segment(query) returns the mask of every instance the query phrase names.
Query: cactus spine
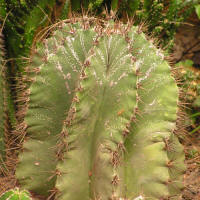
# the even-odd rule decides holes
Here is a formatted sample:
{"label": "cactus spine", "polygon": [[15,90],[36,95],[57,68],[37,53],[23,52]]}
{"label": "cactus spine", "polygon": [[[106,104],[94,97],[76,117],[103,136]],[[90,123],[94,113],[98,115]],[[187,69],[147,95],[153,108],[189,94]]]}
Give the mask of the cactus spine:
{"label": "cactus spine", "polygon": [[184,169],[184,156],[182,147],[173,133],[176,127],[178,91],[175,81],[171,74],[169,66],[160,50],[156,49],[145,37],[140,31],[140,27],[132,27],[131,24],[126,25],[87,18],[80,20],[76,19],[68,20],[70,24],[62,24],[50,39],[45,40],[43,45],[38,48],[32,59],[32,63],[27,67],[26,84],[22,86],[27,88],[24,94],[25,102],[23,110],[24,119],[19,125],[23,129],[18,134],[24,139],[23,146],[20,152],[16,172],[16,176],[22,187],[36,194],[61,200],[85,200],[94,199],[131,200],[140,196],[149,200],[172,199],[179,199]]}

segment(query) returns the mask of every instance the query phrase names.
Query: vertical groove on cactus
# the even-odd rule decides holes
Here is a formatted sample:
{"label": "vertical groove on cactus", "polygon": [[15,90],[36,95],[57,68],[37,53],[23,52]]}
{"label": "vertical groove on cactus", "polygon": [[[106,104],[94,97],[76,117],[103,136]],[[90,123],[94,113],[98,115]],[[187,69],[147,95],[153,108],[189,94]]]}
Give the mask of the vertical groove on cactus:
{"label": "vertical groove on cactus", "polygon": [[[143,193],[145,198],[152,197],[155,199],[166,198],[174,195],[171,188],[174,186],[177,195],[177,190],[182,189],[182,180],[177,178],[182,176],[184,169],[180,163],[183,163],[184,159],[183,150],[178,141],[175,135],[171,136],[175,128],[176,115],[178,110],[177,106],[178,100],[178,89],[172,77],[168,76],[170,70],[167,64],[163,59],[164,57],[160,51],[155,49],[144,37],[143,35],[137,35],[137,33],[133,31],[130,35],[133,43],[133,53],[136,58],[136,65],[139,75],[137,84],[140,88],[138,89],[137,108],[136,115],[137,121],[132,125],[131,130],[132,133],[128,138],[126,142],[127,148],[129,152],[126,159],[128,166],[126,170],[127,176],[127,188],[128,192],[132,198]],[[176,177],[177,185],[174,181],[174,177]],[[131,174],[133,176],[129,178]]]}
{"label": "vertical groove on cactus", "polygon": [[88,65],[85,70],[83,79],[81,82],[81,91],[77,93],[77,98],[76,102],[72,104],[71,109],[75,116],[70,116],[66,123],[67,133],[66,141],[68,142],[68,150],[64,155],[63,161],[59,162],[57,169],[62,176],[58,176],[56,186],[60,193],[59,199],[72,199],[76,200],[80,199],[84,196],[87,199],[112,199],[118,196],[123,196],[121,190],[123,183],[120,179],[123,179],[122,170],[120,166],[123,161],[124,148],[123,139],[124,141],[123,132],[130,119],[135,103],[135,86],[136,78],[131,60],[131,55],[128,48],[125,39],[119,35],[115,34],[108,35],[108,33],[104,32],[105,36],[98,38],[97,45],[91,49],[91,55],[85,61]]}
{"label": "vertical groove on cactus", "polygon": [[[25,78],[28,82],[25,86],[22,82],[19,99],[26,103],[18,113],[22,120],[19,125],[19,137],[23,138],[23,147],[20,153],[16,173],[17,178],[22,187],[45,197],[62,200],[100,200],[108,199],[112,200],[131,199],[141,196],[147,199],[153,200],[178,198],[182,184],[182,175],[184,171],[184,156],[182,147],[174,133],[178,109],[178,88],[162,53],[154,47],[136,27],[131,28],[131,24],[127,25],[85,18],[69,20],[69,24],[60,23],[60,30],[58,30],[37,49],[30,66],[27,67],[27,73]],[[79,21],[73,25],[72,21]]]}

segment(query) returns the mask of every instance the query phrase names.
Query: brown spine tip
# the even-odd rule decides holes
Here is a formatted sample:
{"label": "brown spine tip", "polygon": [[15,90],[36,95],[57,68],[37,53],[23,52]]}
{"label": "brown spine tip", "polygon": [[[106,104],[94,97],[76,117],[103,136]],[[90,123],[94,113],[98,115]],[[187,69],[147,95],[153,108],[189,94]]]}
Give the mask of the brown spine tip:
{"label": "brown spine tip", "polygon": [[173,166],[173,162],[174,161],[170,160],[166,162],[166,166],[169,168],[172,168]]}
{"label": "brown spine tip", "polygon": [[111,185],[117,186],[118,185],[120,180],[118,176],[116,175],[114,175],[114,176],[111,183],[113,184]]}

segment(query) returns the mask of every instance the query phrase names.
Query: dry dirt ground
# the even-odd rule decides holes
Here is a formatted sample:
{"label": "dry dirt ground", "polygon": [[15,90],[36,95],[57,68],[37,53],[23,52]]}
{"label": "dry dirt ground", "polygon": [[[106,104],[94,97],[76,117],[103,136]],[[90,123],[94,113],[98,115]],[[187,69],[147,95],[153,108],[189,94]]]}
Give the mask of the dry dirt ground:
{"label": "dry dirt ground", "polygon": [[[200,74],[200,20],[196,16],[192,16],[188,23],[181,26],[178,31],[176,35],[174,51],[174,58],[175,62],[177,62],[188,59],[192,60],[194,62],[193,69]],[[186,158],[186,162],[187,168],[184,181],[185,183],[185,189],[183,192],[183,200],[200,200],[200,129],[196,133],[191,136],[187,135],[185,141],[183,143],[185,148]],[[193,127],[189,126],[188,129],[190,132]],[[197,123],[196,126],[200,126],[200,120]],[[200,112],[200,107],[199,110],[194,111],[196,112]]]}

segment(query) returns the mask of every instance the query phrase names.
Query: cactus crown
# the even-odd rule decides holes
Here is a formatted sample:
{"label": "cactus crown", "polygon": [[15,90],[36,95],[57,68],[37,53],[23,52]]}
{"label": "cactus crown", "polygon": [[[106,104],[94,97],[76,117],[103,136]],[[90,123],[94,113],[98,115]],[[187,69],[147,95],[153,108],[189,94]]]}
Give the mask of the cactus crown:
{"label": "cactus crown", "polygon": [[[130,24],[125,25],[111,21],[105,21],[91,18],[64,20],[71,23],[59,23],[58,30],[37,49],[25,76],[19,81],[22,85],[19,95],[19,100],[23,99],[22,109],[17,113],[20,119],[16,133],[23,143],[19,156],[16,171],[16,176],[21,186],[36,194],[46,197],[64,200],[72,199],[77,200],[85,199],[104,200],[110,199],[115,200],[131,200],[138,197],[152,200],[161,199],[178,199],[182,185],[183,164],[184,156],[182,148],[173,132],[176,127],[178,88],[161,51],[155,48],[153,44],[145,38],[144,34],[140,32],[140,27],[134,27]],[[22,81],[27,80],[26,86]]]}
{"label": "cactus crown", "polygon": [[25,191],[26,190],[20,191],[20,189],[19,188],[15,188],[15,189],[10,190],[6,192],[0,196],[0,200],[31,200],[29,192]]}

